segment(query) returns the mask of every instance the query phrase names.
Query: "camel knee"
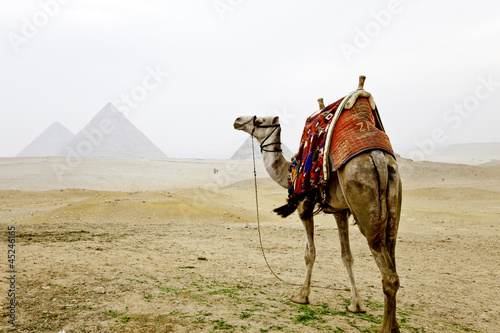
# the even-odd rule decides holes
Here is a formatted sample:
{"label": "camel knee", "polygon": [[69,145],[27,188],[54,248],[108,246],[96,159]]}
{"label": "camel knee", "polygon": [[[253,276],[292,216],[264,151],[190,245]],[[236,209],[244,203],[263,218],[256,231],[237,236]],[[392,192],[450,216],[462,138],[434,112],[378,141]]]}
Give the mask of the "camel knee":
{"label": "camel knee", "polygon": [[352,255],[347,253],[342,253],[342,261],[345,267],[348,268],[352,267],[354,263],[354,259]]}
{"label": "camel knee", "polygon": [[313,248],[309,248],[306,252],[304,256],[304,258],[306,266],[308,266],[312,263],[314,263],[316,255],[315,253],[315,249]]}
{"label": "camel knee", "polygon": [[394,297],[396,294],[400,286],[399,276],[395,273],[394,275],[386,277],[382,280],[382,282],[384,294],[390,297]]}

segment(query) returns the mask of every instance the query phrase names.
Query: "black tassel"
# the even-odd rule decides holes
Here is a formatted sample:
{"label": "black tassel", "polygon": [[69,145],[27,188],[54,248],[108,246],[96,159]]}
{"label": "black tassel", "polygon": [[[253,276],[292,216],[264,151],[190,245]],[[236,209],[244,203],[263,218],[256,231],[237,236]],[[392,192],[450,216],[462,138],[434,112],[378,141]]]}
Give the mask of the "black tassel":
{"label": "black tassel", "polygon": [[[290,215],[297,210],[299,203],[307,197],[313,201],[313,206],[315,202],[321,202],[320,191],[315,189],[305,193],[287,199],[287,204],[279,207],[273,210],[273,211],[284,218],[288,217]],[[320,206],[313,215],[315,215],[323,211],[324,207]]]}
{"label": "black tassel", "polygon": [[282,217],[285,218],[292,214],[297,208],[297,205],[289,202],[287,204],[279,207],[273,210],[275,212]]}

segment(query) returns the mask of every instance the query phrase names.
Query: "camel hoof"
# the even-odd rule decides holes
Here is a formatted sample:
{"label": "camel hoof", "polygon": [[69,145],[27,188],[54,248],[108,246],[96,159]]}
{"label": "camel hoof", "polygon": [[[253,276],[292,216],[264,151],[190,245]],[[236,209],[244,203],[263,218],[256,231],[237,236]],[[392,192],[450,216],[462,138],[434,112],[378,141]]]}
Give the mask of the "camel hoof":
{"label": "camel hoof", "polygon": [[296,295],[298,296],[294,296],[290,299],[293,303],[302,304],[309,304],[309,301],[308,296]]}
{"label": "camel hoof", "polygon": [[348,311],[354,313],[366,313],[367,311],[365,307],[358,304],[357,305],[351,304],[350,304],[347,308]]}
{"label": "camel hoof", "polygon": [[383,328],[378,332],[380,333],[384,333],[388,332],[393,333],[400,333],[400,331],[399,326],[395,326],[397,327],[394,327],[388,331]]}
{"label": "camel hoof", "polygon": [[391,331],[391,333],[400,333],[400,331],[399,326],[397,322],[396,321]]}

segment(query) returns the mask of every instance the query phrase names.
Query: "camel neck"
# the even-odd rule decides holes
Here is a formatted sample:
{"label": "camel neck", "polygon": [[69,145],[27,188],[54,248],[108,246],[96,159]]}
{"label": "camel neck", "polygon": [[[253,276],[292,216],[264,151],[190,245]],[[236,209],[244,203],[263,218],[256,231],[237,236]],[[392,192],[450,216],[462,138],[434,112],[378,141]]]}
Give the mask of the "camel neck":
{"label": "camel neck", "polygon": [[283,155],[281,151],[280,134],[280,128],[272,134],[267,141],[268,143],[272,143],[273,151],[263,151],[263,161],[266,169],[271,178],[281,186],[288,189],[289,166],[291,165],[291,162],[286,160]]}

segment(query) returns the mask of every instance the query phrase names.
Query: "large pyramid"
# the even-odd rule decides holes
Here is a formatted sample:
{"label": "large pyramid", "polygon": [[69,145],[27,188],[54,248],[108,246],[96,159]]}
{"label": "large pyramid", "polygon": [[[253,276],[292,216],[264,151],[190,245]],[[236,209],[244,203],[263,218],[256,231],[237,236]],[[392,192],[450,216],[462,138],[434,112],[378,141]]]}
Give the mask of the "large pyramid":
{"label": "large pyramid", "polygon": [[63,147],[58,154],[58,156],[76,157],[109,158],[166,158],[165,154],[136,127],[117,109],[109,102],[94,116],[92,120]]}
{"label": "large pyramid", "polygon": [[74,134],[64,126],[58,122],[54,122],[48,127],[17,155],[17,157],[25,157],[48,156],[56,156],[61,149],[74,137]]}
{"label": "large pyramid", "polygon": [[[252,138],[250,135],[232,156],[231,159],[249,159],[253,158],[252,149]],[[290,150],[287,146],[282,143],[281,148],[284,156],[287,160],[291,160],[294,154]],[[261,159],[263,156],[260,150],[260,146],[256,139],[254,141],[254,147],[255,157]]]}

